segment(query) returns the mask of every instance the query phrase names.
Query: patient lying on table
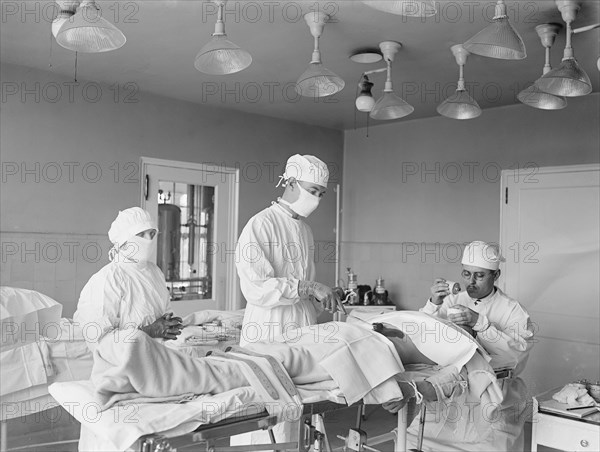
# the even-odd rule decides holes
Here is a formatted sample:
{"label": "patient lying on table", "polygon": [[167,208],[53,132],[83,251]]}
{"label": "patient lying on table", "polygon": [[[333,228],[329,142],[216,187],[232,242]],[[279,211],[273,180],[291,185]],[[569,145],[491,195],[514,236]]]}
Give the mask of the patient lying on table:
{"label": "patient lying on table", "polygon": [[[363,399],[367,403],[381,404],[400,401],[414,395],[416,389],[430,401],[445,397],[444,387],[421,375],[417,386],[407,394],[405,365],[436,366],[439,370],[455,363],[454,375],[475,356],[477,347],[473,343],[463,346],[463,354],[458,358],[446,353],[435,355],[435,344],[423,345],[427,342],[419,338],[417,329],[399,337],[390,337],[398,334],[395,326],[387,324],[383,335],[375,333],[369,326],[347,323],[331,322],[302,328],[291,339],[279,338],[274,342],[259,342],[248,344],[247,349],[253,352],[274,357],[283,367],[298,389],[316,387],[339,388],[349,405]],[[124,330],[116,330],[101,340],[94,356],[94,366],[91,379],[94,385],[100,406],[107,408],[120,401],[144,398],[167,398],[189,394],[214,394],[245,386],[258,386],[252,372],[238,361],[219,357],[193,358],[165,347],[139,331],[133,330],[124,335]],[[477,363],[485,368],[486,363],[483,359]],[[426,316],[419,312],[411,315]]]}

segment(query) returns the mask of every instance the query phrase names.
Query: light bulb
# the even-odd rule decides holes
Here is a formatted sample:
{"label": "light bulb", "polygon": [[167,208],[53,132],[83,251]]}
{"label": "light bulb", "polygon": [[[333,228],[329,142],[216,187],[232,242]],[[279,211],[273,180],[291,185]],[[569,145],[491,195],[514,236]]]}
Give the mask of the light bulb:
{"label": "light bulb", "polygon": [[361,95],[356,99],[355,103],[357,110],[361,111],[362,112],[371,112],[375,104],[375,101],[373,97],[369,95]]}

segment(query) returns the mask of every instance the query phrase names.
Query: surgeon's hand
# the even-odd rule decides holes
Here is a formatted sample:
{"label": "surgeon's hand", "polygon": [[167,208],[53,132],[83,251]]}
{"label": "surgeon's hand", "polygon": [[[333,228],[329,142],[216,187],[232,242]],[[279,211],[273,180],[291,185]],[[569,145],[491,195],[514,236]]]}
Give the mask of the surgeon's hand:
{"label": "surgeon's hand", "polygon": [[162,316],[149,325],[139,328],[144,332],[153,338],[161,338],[167,340],[176,340],[183,327],[181,317],[173,317],[173,313],[167,313]]}
{"label": "surgeon's hand", "polygon": [[479,317],[478,313],[463,305],[453,305],[447,315],[448,320],[466,329],[468,332],[472,333],[472,328],[477,322]]}
{"label": "surgeon's hand", "polygon": [[337,291],[323,284],[313,281],[304,281],[300,280],[298,286],[298,291],[300,296],[312,296],[318,300],[323,305],[324,309],[334,313],[339,303],[339,295]]}
{"label": "surgeon's hand", "polygon": [[441,278],[436,278],[434,284],[430,287],[431,296],[431,302],[437,305],[441,305],[445,297],[450,294],[450,289],[445,279]]}

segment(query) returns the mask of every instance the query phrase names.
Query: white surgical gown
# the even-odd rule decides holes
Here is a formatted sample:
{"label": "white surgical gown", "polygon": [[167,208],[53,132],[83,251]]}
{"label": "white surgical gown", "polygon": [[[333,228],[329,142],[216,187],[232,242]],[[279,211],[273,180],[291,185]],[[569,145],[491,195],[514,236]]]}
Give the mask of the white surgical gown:
{"label": "white surgical gown", "polygon": [[[477,303],[465,292],[447,296],[439,307],[428,301],[421,311],[437,317],[446,318],[448,308],[458,304],[466,306],[479,313],[479,319],[473,328],[478,342],[485,348],[492,358],[491,364],[494,368],[507,367],[514,368],[513,377],[500,380],[503,396],[502,404],[491,407],[483,407],[476,415],[470,406],[454,407],[455,413],[451,414],[448,407],[441,407],[436,415],[432,425],[426,425],[426,432],[422,451],[447,451],[451,450],[470,451],[523,451],[523,429],[527,413],[527,401],[531,400],[524,382],[516,376],[523,370],[533,343],[533,330],[528,313],[517,301],[510,298],[496,287],[494,292]],[[409,430],[408,444],[415,444],[418,427],[414,421]],[[428,417],[427,423],[432,423]]]}
{"label": "white surgical gown", "polygon": [[242,328],[241,345],[261,341],[272,341],[274,337],[300,327],[315,324],[321,308],[319,303],[311,298],[301,298],[298,293],[298,281],[303,280],[313,281],[315,275],[314,252],[314,240],[310,227],[301,220],[293,218],[291,214],[280,205],[276,203],[253,216],[243,229],[238,241],[236,251],[236,264],[242,292],[247,302]]}
{"label": "white surgical gown", "polygon": [[164,276],[158,266],[150,262],[135,263],[131,262],[122,262],[115,260],[105,266],[90,278],[81,293],[74,319],[82,329],[89,348],[93,351],[99,339],[111,330],[123,328],[127,326],[145,326],[151,324],[158,318],[170,311],[170,299]]}

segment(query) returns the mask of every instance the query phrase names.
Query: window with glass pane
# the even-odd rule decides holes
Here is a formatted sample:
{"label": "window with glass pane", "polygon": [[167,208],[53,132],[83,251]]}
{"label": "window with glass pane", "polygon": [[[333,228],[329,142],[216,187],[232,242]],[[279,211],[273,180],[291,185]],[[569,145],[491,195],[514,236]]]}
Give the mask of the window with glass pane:
{"label": "window with glass pane", "polygon": [[215,186],[193,185],[169,181],[159,181],[158,200],[158,217],[159,223],[157,263],[165,275],[173,300],[182,299],[209,299],[213,297],[213,261],[212,245],[214,241],[214,202]]}

